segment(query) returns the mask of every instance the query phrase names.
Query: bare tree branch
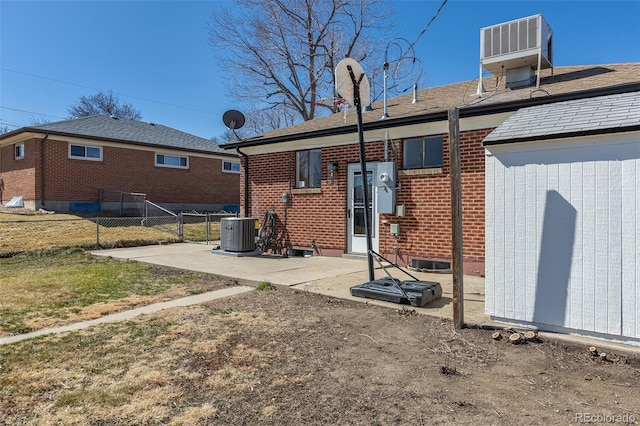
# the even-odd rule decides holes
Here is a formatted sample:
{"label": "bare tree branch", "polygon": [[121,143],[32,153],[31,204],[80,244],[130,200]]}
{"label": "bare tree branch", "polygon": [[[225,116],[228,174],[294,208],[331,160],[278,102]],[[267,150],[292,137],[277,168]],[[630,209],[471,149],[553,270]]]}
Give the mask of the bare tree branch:
{"label": "bare tree branch", "polygon": [[[209,24],[209,44],[216,50],[218,59],[228,75],[227,87],[228,95],[240,103],[253,106],[254,111],[271,111],[268,119],[261,118],[259,127],[267,130],[270,125],[283,125],[304,120],[309,120],[338,109],[333,107],[333,101],[325,106],[323,99],[333,99],[335,95],[334,69],[337,63],[346,56],[366,61],[363,65],[370,77],[378,74],[372,68],[382,68],[382,57],[384,41],[377,41],[391,27],[385,23],[390,15],[382,0],[235,0],[233,5],[212,14]],[[277,121],[272,114],[276,111],[287,115]]]}
{"label": "bare tree branch", "polygon": [[97,94],[89,96],[81,96],[77,104],[73,104],[67,107],[70,118],[75,118],[96,115],[109,115],[121,118],[136,120],[142,119],[142,113],[134,108],[131,104],[125,103],[120,105],[119,98],[110,91],[108,93],[98,92]]}

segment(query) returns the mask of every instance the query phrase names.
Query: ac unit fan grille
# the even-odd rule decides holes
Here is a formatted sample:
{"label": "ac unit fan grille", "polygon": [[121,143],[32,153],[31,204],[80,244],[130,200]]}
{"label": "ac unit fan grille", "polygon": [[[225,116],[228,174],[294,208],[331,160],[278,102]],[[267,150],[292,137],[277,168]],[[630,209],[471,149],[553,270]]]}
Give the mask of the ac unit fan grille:
{"label": "ac unit fan grille", "polygon": [[535,17],[488,28],[484,29],[484,57],[492,57],[535,48],[537,45],[538,19]]}

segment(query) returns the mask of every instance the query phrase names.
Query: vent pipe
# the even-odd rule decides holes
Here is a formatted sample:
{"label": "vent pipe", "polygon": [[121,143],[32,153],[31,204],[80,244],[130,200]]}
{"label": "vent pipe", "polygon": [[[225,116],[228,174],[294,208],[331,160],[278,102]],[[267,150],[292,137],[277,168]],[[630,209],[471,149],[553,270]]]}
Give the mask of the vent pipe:
{"label": "vent pipe", "polygon": [[483,84],[483,72],[482,57],[480,61],[479,72],[479,77],[476,95],[480,96],[481,95],[486,92],[486,91]]}
{"label": "vent pipe", "polygon": [[385,62],[383,65],[383,115],[380,119],[384,119],[389,117],[388,113],[388,109],[387,86],[387,71],[389,67],[389,63]]}
{"label": "vent pipe", "polygon": [[413,90],[413,98],[412,103],[415,104],[418,102],[417,94],[418,92],[418,84],[416,83],[414,83]]}

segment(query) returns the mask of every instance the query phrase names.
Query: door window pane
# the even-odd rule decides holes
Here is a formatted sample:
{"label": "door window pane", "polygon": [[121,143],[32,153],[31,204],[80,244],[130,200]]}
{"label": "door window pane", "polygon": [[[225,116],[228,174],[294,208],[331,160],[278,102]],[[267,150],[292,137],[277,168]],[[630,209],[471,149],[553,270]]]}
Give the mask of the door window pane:
{"label": "door window pane", "polygon": [[[363,187],[362,176],[361,172],[354,172],[353,181],[353,215],[352,219],[353,235],[366,235],[365,220],[364,196]],[[367,177],[368,187],[367,185],[369,204],[369,216],[371,227],[371,234],[373,237],[374,233],[375,225],[372,220],[373,208],[373,197],[372,188],[373,174],[371,171],[367,171]]]}

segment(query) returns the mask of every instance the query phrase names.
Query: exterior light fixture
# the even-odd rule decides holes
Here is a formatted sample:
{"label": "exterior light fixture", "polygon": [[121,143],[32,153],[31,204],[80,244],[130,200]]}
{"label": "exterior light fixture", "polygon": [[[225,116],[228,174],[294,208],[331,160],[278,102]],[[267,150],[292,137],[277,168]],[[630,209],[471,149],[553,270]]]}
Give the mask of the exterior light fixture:
{"label": "exterior light fixture", "polygon": [[335,178],[337,174],[338,169],[338,165],[337,161],[332,163],[328,163],[327,166],[327,170],[328,182],[329,184],[333,184],[335,182]]}

